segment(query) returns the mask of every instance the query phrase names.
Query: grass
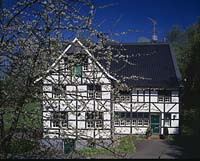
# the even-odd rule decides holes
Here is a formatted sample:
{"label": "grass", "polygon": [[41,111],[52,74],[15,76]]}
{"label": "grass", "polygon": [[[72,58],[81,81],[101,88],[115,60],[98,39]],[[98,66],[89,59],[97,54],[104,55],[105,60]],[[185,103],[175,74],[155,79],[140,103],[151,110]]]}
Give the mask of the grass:
{"label": "grass", "polygon": [[134,143],[136,139],[136,137],[132,135],[130,135],[123,137],[119,138],[119,142],[118,146],[114,147],[109,150],[103,148],[99,149],[95,148],[86,148],[78,150],[78,152],[84,155],[88,155],[105,154],[112,154],[112,152],[114,152],[118,154],[134,154],[136,150]]}

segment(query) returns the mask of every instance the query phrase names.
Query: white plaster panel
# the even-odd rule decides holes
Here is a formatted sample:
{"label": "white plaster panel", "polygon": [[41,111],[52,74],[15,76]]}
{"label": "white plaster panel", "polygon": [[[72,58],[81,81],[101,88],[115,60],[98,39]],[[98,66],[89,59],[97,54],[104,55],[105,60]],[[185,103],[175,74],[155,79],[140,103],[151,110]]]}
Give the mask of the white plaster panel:
{"label": "white plaster panel", "polygon": [[161,126],[164,126],[164,120],[161,120]]}
{"label": "white plaster panel", "polygon": [[146,129],[148,128],[142,128],[136,127],[132,129],[132,134],[145,134],[146,133]]}
{"label": "white plaster panel", "polygon": [[78,117],[79,120],[85,120],[86,119],[85,116],[85,112],[79,112],[80,115]]}
{"label": "white plaster panel", "polygon": [[172,118],[173,120],[175,115],[175,119],[180,119],[179,118],[179,114],[171,113],[171,120]]}
{"label": "white plaster panel", "polygon": [[51,93],[52,89],[52,86],[48,85],[47,87],[47,85],[43,85],[43,91],[50,91]]}
{"label": "white plaster panel", "polygon": [[151,96],[151,102],[157,102],[158,100],[157,101],[157,96]]}
{"label": "white plaster panel", "polygon": [[179,132],[179,128],[168,128],[169,135],[170,134],[178,134]]}
{"label": "white plaster panel", "polygon": [[110,120],[111,119],[111,115],[110,112],[104,112],[104,117],[103,115],[104,119],[105,120]]}
{"label": "white plaster panel", "polygon": [[179,120],[171,120],[171,127],[179,127]]}
{"label": "white plaster panel", "polygon": [[52,97],[52,93],[45,93],[47,92],[43,93],[44,100],[45,99],[53,98]]}
{"label": "white plaster panel", "polygon": [[68,121],[68,127],[73,129],[76,128],[76,121]]}
{"label": "white plaster panel", "polygon": [[132,96],[132,102],[137,102],[137,96]]}
{"label": "white plaster panel", "polygon": [[104,121],[104,128],[111,128],[110,123],[110,121]]}
{"label": "white plaster panel", "polygon": [[139,96],[139,102],[144,102],[143,97],[144,96]]}
{"label": "white plaster panel", "polygon": [[95,101],[91,100],[87,103],[86,108],[88,110],[92,110],[90,111],[94,110],[94,102]]}
{"label": "white plaster panel", "polygon": [[163,135],[163,133],[164,129],[162,128],[161,128],[161,135]]}
{"label": "white plaster panel", "polygon": [[47,79],[46,78],[43,80],[43,84],[51,84],[51,82]]}
{"label": "white plaster panel", "polygon": [[100,78],[99,82],[102,83],[110,83],[110,80],[106,78]]}
{"label": "white plaster panel", "polygon": [[110,138],[111,136],[110,130],[95,130],[95,135],[96,133],[95,138]]}
{"label": "white plaster panel", "polygon": [[145,96],[145,102],[149,102],[149,96]]}
{"label": "white plaster panel", "polygon": [[144,103],[132,103],[132,110],[135,111],[139,109],[143,104]]}
{"label": "white plaster panel", "polygon": [[[168,112],[179,112],[179,105],[177,104]],[[171,107],[172,107],[172,106],[171,105]]]}
{"label": "white plaster panel", "polygon": [[81,129],[85,128],[85,121],[78,121],[78,128]]}
{"label": "white plaster panel", "polygon": [[139,112],[149,112],[149,103],[145,103],[138,111]]}
{"label": "white plaster panel", "polygon": [[110,91],[111,89],[111,85],[102,85],[101,88],[102,86],[102,91]]}
{"label": "white plaster panel", "polygon": [[51,117],[51,112],[43,112],[43,119],[47,119]]}
{"label": "white plaster panel", "polygon": [[121,107],[122,105],[124,109],[128,111],[130,111],[131,107],[130,109],[131,103],[120,103]]}
{"label": "white plaster panel", "polygon": [[87,92],[79,92],[78,94],[78,98],[79,100],[86,99],[87,99]]}
{"label": "white plaster panel", "polygon": [[172,102],[178,103],[179,101],[179,97],[173,97],[171,98]]}
{"label": "white plaster panel", "polygon": [[[101,78],[103,76],[102,72],[97,72],[97,78]],[[104,75],[104,77],[105,77],[105,76]]]}
{"label": "white plaster panel", "polygon": [[60,136],[57,134],[44,134],[44,138],[48,137],[49,138],[58,138]]}
{"label": "white plaster panel", "polygon": [[85,85],[80,85],[76,87],[78,88],[78,91],[87,91],[87,86]]}
{"label": "white plaster panel", "polygon": [[68,112],[68,119],[71,120],[75,120],[76,118],[76,113],[74,112]]}
{"label": "white plaster panel", "polygon": [[154,109],[157,107],[161,112],[164,112],[164,104],[162,103],[153,103],[155,104],[151,104],[151,108]]}
{"label": "white plaster panel", "polygon": [[110,99],[111,95],[110,96],[110,92],[102,92],[102,99]]}
{"label": "white plaster panel", "polygon": [[50,75],[52,76],[47,76],[46,79],[51,82],[57,84],[58,82],[58,75]]}
{"label": "white plaster panel", "polygon": [[150,112],[160,112],[159,109],[160,108],[155,107],[152,103],[150,107]]}
{"label": "white plaster panel", "polygon": [[126,134],[130,134],[130,127],[115,127],[115,133]]}
{"label": "white plaster panel", "polygon": [[48,120],[46,121],[45,119],[43,122],[43,127],[45,128],[49,128],[50,126],[50,121]]}

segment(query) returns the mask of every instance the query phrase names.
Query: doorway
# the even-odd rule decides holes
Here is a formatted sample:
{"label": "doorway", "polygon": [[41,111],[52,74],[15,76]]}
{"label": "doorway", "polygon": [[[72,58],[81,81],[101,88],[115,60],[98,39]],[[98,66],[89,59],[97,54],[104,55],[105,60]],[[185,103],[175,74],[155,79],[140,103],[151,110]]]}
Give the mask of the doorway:
{"label": "doorway", "polygon": [[151,125],[152,133],[155,134],[159,134],[160,132],[160,115],[158,114],[151,114]]}

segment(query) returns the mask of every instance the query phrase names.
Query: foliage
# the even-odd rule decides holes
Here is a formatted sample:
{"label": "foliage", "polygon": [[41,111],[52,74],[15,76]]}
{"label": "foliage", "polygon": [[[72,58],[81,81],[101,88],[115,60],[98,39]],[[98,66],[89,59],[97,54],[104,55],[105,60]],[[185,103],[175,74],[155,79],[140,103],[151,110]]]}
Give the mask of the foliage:
{"label": "foliage", "polygon": [[88,148],[85,148],[78,151],[79,152],[82,154],[88,155],[103,154],[113,154],[114,151],[116,155],[117,154],[120,155],[127,154],[134,154],[136,149],[134,143],[136,139],[136,137],[132,135],[127,135],[129,136],[122,137],[118,140],[116,141],[119,141],[119,144],[115,147],[107,149]]}
{"label": "foliage", "polygon": [[184,31],[181,30],[180,27],[175,26],[169,34],[168,32],[168,39],[172,46],[177,58],[178,63],[182,77],[184,88],[181,99],[181,108],[182,110],[181,115],[182,129],[184,134],[198,134],[200,133],[199,129],[200,127],[198,123],[199,122],[200,100],[200,71],[199,73],[200,65],[200,17],[197,22],[192,25]]}
{"label": "foliage", "polygon": [[146,131],[146,137],[148,137],[152,135],[152,130],[150,126],[149,126]]}
{"label": "foliage", "polygon": [[28,152],[32,150],[37,146],[36,142],[28,140],[22,139],[12,139],[10,143],[8,145],[8,153],[14,154],[18,153],[16,154],[22,154]]}

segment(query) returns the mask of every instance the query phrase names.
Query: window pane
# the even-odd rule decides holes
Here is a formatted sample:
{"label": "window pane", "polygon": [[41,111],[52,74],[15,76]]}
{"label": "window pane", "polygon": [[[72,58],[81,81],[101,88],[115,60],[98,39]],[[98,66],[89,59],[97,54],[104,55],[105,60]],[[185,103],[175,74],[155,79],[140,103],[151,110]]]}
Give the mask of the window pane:
{"label": "window pane", "polygon": [[73,73],[74,75],[79,77],[80,75],[81,77],[81,65],[80,64],[76,64],[73,69]]}
{"label": "window pane", "polygon": [[142,126],[143,124],[143,120],[142,119],[138,119],[138,126]]}
{"label": "window pane", "polygon": [[137,122],[137,120],[135,119],[132,120],[132,125],[135,126],[136,126]]}

